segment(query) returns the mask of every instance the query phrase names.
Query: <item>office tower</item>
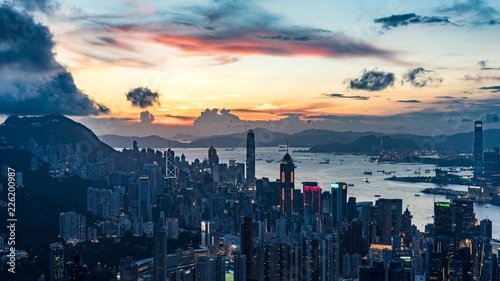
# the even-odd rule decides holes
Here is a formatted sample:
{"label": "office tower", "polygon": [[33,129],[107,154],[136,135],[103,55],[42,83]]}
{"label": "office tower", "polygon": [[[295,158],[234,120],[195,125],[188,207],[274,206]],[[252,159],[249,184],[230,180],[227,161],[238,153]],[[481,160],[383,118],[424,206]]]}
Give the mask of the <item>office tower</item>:
{"label": "office tower", "polygon": [[472,280],[473,272],[474,257],[473,257],[471,252],[471,248],[467,247],[463,247],[458,249],[457,248],[456,253],[454,259],[460,261],[462,265],[462,279],[460,280]]}
{"label": "office tower", "polygon": [[463,281],[463,263],[459,260],[454,259],[450,261],[448,267],[448,274],[449,280],[454,281]]}
{"label": "office tower", "polygon": [[225,281],[225,273],[226,275],[225,269],[226,261],[226,257],[221,255],[218,255],[212,259],[212,263],[214,263],[213,267],[214,269],[214,273],[215,281]]}
{"label": "office tower", "polygon": [[90,281],[90,272],[86,264],[83,263],[80,252],[77,252],[74,256],[74,257],[73,261],[67,262],[65,266],[65,280],[74,281]]}
{"label": "office tower", "polygon": [[209,257],[202,257],[198,259],[197,258],[195,270],[196,274],[195,281],[213,281],[215,273],[214,275],[213,265]]}
{"label": "office tower", "polygon": [[355,219],[350,223],[341,224],[343,225],[338,228],[339,241],[340,245],[339,244],[340,250],[340,256],[347,254],[351,255],[356,254],[364,255],[364,249],[363,244],[365,240],[362,235],[363,225],[362,219]]}
{"label": "office tower", "polygon": [[[334,269],[333,262],[334,262],[333,258],[336,257],[333,252],[334,248],[334,241],[332,235],[322,237],[315,233],[312,233],[302,237],[302,242],[301,249],[302,253],[301,262],[301,275],[304,280],[333,280],[334,278],[332,270]],[[288,278],[283,280],[289,280]]]}
{"label": "office tower", "polygon": [[391,245],[391,239],[393,235],[399,235],[401,230],[402,222],[402,199],[378,199],[375,205],[379,207],[380,215],[380,222],[379,226],[380,234],[380,242],[387,245]]}
{"label": "office tower", "polygon": [[215,226],[215,222],[211,221],[201,221],[201,245],[199,245],[203,248],[208,248],[213,245],[214,245],[215,241],[214,240],[214,235],[216,230]]}
{"label": "office tower", "polygon": [[491,220],[487,219],[485,219],[480,221],[480,236],[485,237],[489,239],[492,239],[492,224]]}
{"label": "office tower", "polygon": [[350,222],[358,216],[357,211],[356,197],[350,197],[348,198],[347,207],[347,221]]}
{"label": "office tower", "polygon": [[321,189],[318,185],[317,182],[303,182],[303,187],[304,209],[304,214],[311,215],[317,214],[321,214]]}
{"label": "office tower", "polygon": [[385,265],[383,260],[375,259],[374,261],[373,259],[371,266],[361,266],[359,272],[359,281],[384,281],[386,280],[385,276]]}
{"label": "office tower", "polygon": [[331,213],[330,215],[334,218],[334,222],[337,227],[341,222],[343,222],[345,217],[346,217],[345,213],[346,207],[347,191],[347,184],[343,183],[331,183]]}
{"label": "office tower", "polygon": [[440,236],[444,236],[453,237],[453,228],[452,211],[452,207],[451,203],[445,202],[436,202],[434,205],[434,237]]}
{"label": "office tower", "polygon": [[294,169],[295,165],[293,160],[291,156],[287,152],[282,159],[280,165],[280,172],[281,194],[281,214],[285,216],[291,215],[293,211],[294,199]]}
{"label": "office tower", "polygon": [[242,183],[243,181],[245,168],[245,164],[237,162],[236,159],[229,159],[229,164],[227,169],[228,181],[234,183]]}
{"label": "office tower", "polygon": [[[342,268],[343,266],[342,274],[342,278],[347,279],[355,279],[359,277],[359,269],[361,265],[361,255],[357,254],[352,255],[346,254],[344,254],[343,257]],[[324,280],[331,280],[329,279],[321,279]]]}
{"label": "office tower", "polygon": [[500,157],[499,148],[494,148],[496,149],[486,151],[485,150],[483,154],[484,160],[484,168],[483,173],[485,178],[491,180],[495,175],[499,175],[500,173]]}
{"label": "office tower", "polygon": [[442,271],[444,279],[448,279],[448,267],[455,254],[455,240],[453,237],[445,236],[436,236],[434,239],[434,251],[439,254],[441,260],[440,264],[442,267]]}
{"label": "office tower", "polygon": [[237,253],[234,258],[234,263],[233,261],[234,267],[234,281],[246,281],[246,256],[239,253]]}
{"label": "office tower", "polygon": [[213,143],[212,145],[208,151],[208,163],[210,167],[215,167],[213,166],[219,165],[219,158],[217,154],[217,150],[213,147]]}
{"label": "office tower", "polygon": [[412,232],[412,221],[413,215],[412,217],[411,213],[407,207],[402,216],[402,222],[401,233],[404,237],[405,242],[405,246],[407,247],[411,246],[413,233]]}
{"label": "office tower", "polygon": [[255,137],[253,131],[254,130],[249,130],[248,134],[247,135],[246,156],[246,176],[247,186],[251,187],[255,186]]}
{"label": "office tower", "polygon": [[50,244],[50,281],[64,281],[64,268],[65,264],[64,253],[64,246],[60,242],[56,243]]}
{"label": "office tower", "polygon": [[165,226],[165,220],[164,213],[160,212],[159,218],[154,227],[153,247],[154,263],[154,281],[162,281],[166,280],[167,276],[167,238]]}
{"label": "office tower", "polygon": [[490,244],[490,240],[484,237],[474,237],[472,240],[472,247],[473,269],[472,268],[473,276],[473,280],[479,280],[483,281],[492,280],[493,268],[493,264],[492,245]]}
{"label": "office tower", "polygon": [[165,188],[163,191],[167,193],[171,193],[177,191],[175,188],[175,181],[177,178],[177,169],[175,165],[175,152],[169,148],[164,152],[165,166],[165,178],[164,176],[165,184]]}
{"label": "office tower", "polygon": [[135,260],[131,257],[127,257],[125,258],[121,258],[120,261],[120,281],[137,281],[138,279],[138,266]]}
{"label": "office tower", "polygon": [[71,212],[64,212],[59,215],[59,236],[66,241],[71,242],[80,242],[86,240],[86,217],[75,212],[69,211]]}
{"label": "office tower", "polygon": [[152,221],[152,212],[151,191],[151,187],[150,180],[148,176],[142,176],[139,178],[138,185],[138,207],[139,215],[142,216],[143,220],[146,221]]}
{"label": "office tower", "polygon": [[474,201],[467,199],[455,199],[453,201],[454,215],[455,233],[457,240],[464,240],[472,237],[476,235],[476,231],[475,222],[476,220],[474,210]]}
{"label": "office tower", "polygon": [[482,121],[475,121],[474,128],[474,145],[473,166],[474,166],[473,175],[475,179],[481,178],[483,175],[483,138],[482,125],[483,127]]}
{"label": "office tower", "polygon": [[253,264],[253,221],[251,217],[244,217],[241,225],[240,242],[241,254],[246,256],[246,266],[245,264],[246,272],[246,280],[252,280]]}
{"label": "office tower", "polygon": [[156,194],[160,194],[165,193],[163,189],[163,183],[164,179],[163,174],[162,167],[159,166],[158,163],[154,162],[155,163],[144,163],[142,168],[141,170],[141,174],[142,176],[146,176],[149,178],[151,191],[150,192],[150,201],[152,202],[154,201],[154,197]]}

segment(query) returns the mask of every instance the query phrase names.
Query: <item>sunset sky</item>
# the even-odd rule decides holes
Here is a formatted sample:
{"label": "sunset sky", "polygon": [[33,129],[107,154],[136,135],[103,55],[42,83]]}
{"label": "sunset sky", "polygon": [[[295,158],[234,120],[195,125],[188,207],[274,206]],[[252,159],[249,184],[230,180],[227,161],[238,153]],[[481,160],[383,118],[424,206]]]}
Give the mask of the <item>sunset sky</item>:
{"label": "sunset sky", "polygon": [[499,128],[500,86],[500,2],[491,0],[431,1],[337,1],[327,0],[305,1],[292,0],[134,1],[39,1],[3,1],[0,13],[0,122],[10,115],[64,114],[90,127],[97,134],[172,136],[179,133],[199,136],[243,131],[253,127],[264,127],[274,131],[295,132],[310,128],[436,135],[472,131],[472,120],[484,120],[486,128]]}

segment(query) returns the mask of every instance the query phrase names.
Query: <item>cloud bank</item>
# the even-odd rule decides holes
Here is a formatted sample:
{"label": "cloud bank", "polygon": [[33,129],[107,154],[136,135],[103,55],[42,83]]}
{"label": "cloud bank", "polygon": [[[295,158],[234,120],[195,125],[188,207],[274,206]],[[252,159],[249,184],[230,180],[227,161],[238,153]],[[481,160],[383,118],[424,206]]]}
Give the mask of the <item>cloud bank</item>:
{"label": "cloud bank", "polygon": [[[34,115],[56,113],[78,116],[85,115],[96,115],[109,112],[108,108],[98,103],[78,89],[74,82],[72,75],[59,63],[55,59],[53,50],[55,45],[52,34],[48,28],[40,23],[36,23],[31,14],[18,10],[11,5],[1,4],[0,9],[0,78],[0,114]],[[43,5],[44,1],[33,2],[33,5]]]}

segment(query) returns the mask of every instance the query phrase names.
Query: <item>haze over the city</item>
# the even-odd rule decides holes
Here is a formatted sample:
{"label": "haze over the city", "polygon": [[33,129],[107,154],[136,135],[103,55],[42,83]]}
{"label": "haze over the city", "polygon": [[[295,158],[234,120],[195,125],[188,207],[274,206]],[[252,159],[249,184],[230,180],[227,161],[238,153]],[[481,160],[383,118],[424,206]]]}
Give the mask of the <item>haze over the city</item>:
{"label": "haze over the city", "polygon": [[500,62],[498,58],[500,22],[500,4],[494,1],[473,0],[461,1],[262,1],[68,1],[3,1],[0,7],[0,122],[12,114],[20,115],[65,114],[89,127],[98,135],[110,134],[143,136],[155,134],[168,137],[181,133],[198,136],[240,132],[256,127],[289,133],[314,128],[344,131],[377,131],[390,133],[449,134],[472,131],[473,120],[483,120],[486,129],[499,127]]}

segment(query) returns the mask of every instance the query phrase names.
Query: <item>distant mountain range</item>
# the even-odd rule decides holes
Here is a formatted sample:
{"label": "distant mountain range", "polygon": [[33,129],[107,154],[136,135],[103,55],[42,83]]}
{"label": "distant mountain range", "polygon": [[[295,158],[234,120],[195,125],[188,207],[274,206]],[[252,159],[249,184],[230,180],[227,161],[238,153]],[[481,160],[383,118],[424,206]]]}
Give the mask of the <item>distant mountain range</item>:
{"label": "distant mountain range", "polygon": [[[415,149],[456,150],[462,152],[472,152],[473,142],[473,132],[456,134],[451,136],[441,135],[432,137],[408,134],[386,134],[378,132],[342,132],[314,129],[307,130],[293,134],[286,134],[278,132],[274,132],[258,127],[254,132],[257,146],[275,146],[287,144],[291,147],[310,147],[311,151],[318,152],[369,152],[373,147],[382,145],[383,149],[396,149],[400,148]],[[216,147],[245,147],[247,131],[241,133],[225,135],[220,135],[195,139],[190,142],[170,141],[170,147],[175,148],[211,147],[212,143]],[[104,135],[99,137],[103,141],[116,148],[130,148],[135,139],[140,147],[164,148],[168,146],[169,140],[157,136],[139,137],[128,137],[113,135]],[[500,129],[484,130],[483,135],[484,145],[486,149],[500,146]]]}
{"label": "distant mountain range", "polygon": [[[209,148],[212,144],[216,147],[246,147],[247,130],[241,133],[198,138],[188,142],[171,141],[155,135],[144,137],[105,135],[96,138],[93,132],[83,125],[61,115],[54,114],[37,117],[26,117],[10,116],[0,127],[0,145],[27,148],[33,138],[41,147],[49,144],[51,140],[55,143],[72,144],[75,149],[88,150],[90,158],[95,157],[96,152],[101,151],[106,155],[115,151],[113,148],[132,148],[133,141],[137,141],[139,147],[164,148]],[[312,129],[293,134],[275,132],[262,128],[255,128],[254,132],[256,140],[256,146],[278,146],[287,144],[291,147],[309,147],[312,152],[348,152],[359,153],[368,152],[375,148],[380,146],[384,149],[396,149],[400,148],[417,149],[456,150],[462,152],[472,152],[473,142],[473,132],[456,134],[450,136],[440,135],[432,137],[408,134],[387,134],[376,132],[341,132],[316,129]],[[483,135],[484,145],[486,149],[500,146],[500,129],[484,130]]]}

